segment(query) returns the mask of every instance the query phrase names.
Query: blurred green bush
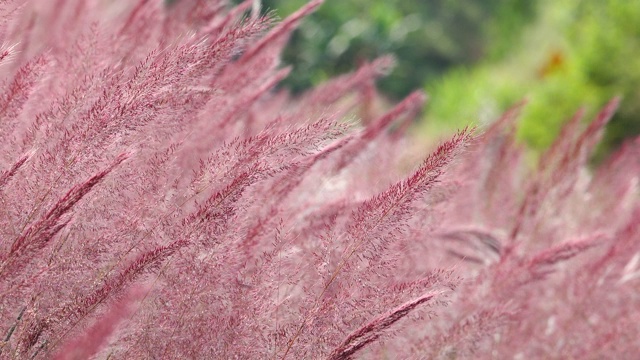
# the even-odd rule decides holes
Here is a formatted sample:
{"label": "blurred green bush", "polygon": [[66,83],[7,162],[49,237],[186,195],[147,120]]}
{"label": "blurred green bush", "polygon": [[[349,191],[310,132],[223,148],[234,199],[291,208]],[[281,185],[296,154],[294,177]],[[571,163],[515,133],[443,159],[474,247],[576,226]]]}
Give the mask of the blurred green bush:
{"label": "blurred green bush", "polygon": [[640,134],[640,0],[541,0],[538,4],[537,18],[502,59],[489,59],[476,66],[453,71],[440,80],[429,83],[425,86],[433,98],[427,116],[430,125],[425,125],[425,129],[432,130],[467,123],[471,120],[491,120],[520,98],[528,97],[529,105],[524,108],[519,137],[534,149],[542,149],[549,145],[558,133],[563,122],[581,106],[585,106],[591,116],[613,96],[622,95],[623,101],[607,131],[605,139],[599,151],[599,156],[606,154],[626,137]]}
{"label": "blurred green bush", "polygon": [[[484,58],[498,58],[512,47],[512,42],[517,41],[519,32],[534,17],[535,1],[525,0],[480,0],[468,1],[446,0],[414,1],[398,0],[351,0],[347,1],[328,1],[315,13],[304,21],[294,34],[284,54],[284,61],[295,66],[285,84],[296,93],[335,75],[353,69],[360,62],[391,53],[395,54],[398,64],[391,74],[380,81],[379,87],[387,96],[397,99],[422,86],[425,82],[438,77],[454,66],[473,64]],[[303,5],[307,0],[264,0],[263,11],[274,10],[278,16],[285,17]]]}

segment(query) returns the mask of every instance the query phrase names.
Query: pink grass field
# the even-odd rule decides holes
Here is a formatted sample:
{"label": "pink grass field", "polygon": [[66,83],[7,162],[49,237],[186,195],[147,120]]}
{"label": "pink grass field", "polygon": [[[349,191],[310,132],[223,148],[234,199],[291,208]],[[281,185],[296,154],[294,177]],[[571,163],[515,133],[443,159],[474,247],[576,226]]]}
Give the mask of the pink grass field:
{"label": "pink grass field", "polygon": [[518,104],[485,129],[464,129],[426,154],[415,152],[417,140],[406,132],[427,97],[417,91],[384,113],[371,110],[373,81],[390,70],[394,59],[382,57],[295,98],[276,86],[288,73],[278,56],[298,23],[322,3],[314,0],[283,21],[253,16],[251,0],[234,7],[223,0],[180,0],[169,6],[160,0],[0,0],[0,359],[636,359],[640,357],[640,140],[628,142],[596,168],[588,161],[617,105],[615,98],[593,119],[583,121],[580,110],[567,124],[555,143],[534,161],[514,138],[519,112],[525,104]]}

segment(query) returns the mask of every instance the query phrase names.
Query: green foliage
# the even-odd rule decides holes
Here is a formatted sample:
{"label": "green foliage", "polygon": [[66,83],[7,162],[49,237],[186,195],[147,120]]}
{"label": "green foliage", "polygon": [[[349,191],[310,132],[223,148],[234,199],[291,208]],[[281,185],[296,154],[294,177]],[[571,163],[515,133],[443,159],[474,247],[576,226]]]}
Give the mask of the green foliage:
{"label": "green foliage", "polygon": [[[429,83],[426,87],[434,99],[428,114],[429,121],[441,125],[454,119],[453,124],[457,124],[498,115],[520,98],[528,98],[528,105],[524,111],[519,131],[520,139],[535,149],[545,149],[553,140],[569,114],[584,106],[590,115],[616,94],[624,96],[621,107],[613,119],[598,156],[607,153],[625,138],[640,132],[640,0],[579,1],[575,0],[558,1],[544,0],[540,2],[539,19],[514,43],[519,43],[508,56],[490,58],[481,65],[468,69],[448,74],[441,81]],[[503,33],[508,37],[513,37],[513,33]],[[495,49],[498,53],[505,50]]]}
{"label": "green foliage", "polygon": [[[428,106],[428,117],[427,128],[437,133],[450,132],[451,128],[459,127],[477,120],[481,123],[487,123],[495,118],[506,108],[519,100],[517,96],[513,96],[513,92],[508,74],[502,74],[484,66],[480,66],[472,68],[458,68],[447,73],[445,77],[430,83],[426,87],[426,91],[431,94],[437,93],[437,97],[432,97]],[[485,85],[489,83],[493,85],[489,87]]]}
{"label": "green foliage", "polygon": [[640,0],[608,0],[579,3],[579,17],[575,26],[569,34],[571,40],[576,42],[577,65],[581,68],[585,75],[587,82],[597,89],[599,96],[598,103],[602,102],[604,97],[610,97],[616,94],[623,94],[624,98],[621,108],[613,119],[604,144],[607,149],[618,143],[626,137],[640,133]]}
{"label": "green foliage", "polygon": [[[294,35],[284,55],[285,62],[293,64],[295,68],[285,83],[296,93],[337,74],[353,69],[358,63],[389,53],[395,54],[399,63],[391,75],[380,81],[380,87],[385,94],[397,98],[407,95],[412,89],[422,87],[427,80],[439,78],[443,72],[461,64],[473,64],[488,55],[495,57],[504,53],[518,33],[532,16],[535,2],[524,0],[490,0],[461,2],[449,0],[419,1],[350,0],[339,2],[328,2],[305,21]],[[301,0],[268,0],[263,3],[264,12],[273,9],[278,16],[285,17],[307,1]],[[500,42],[495,42],[490,35],[507,28],[511,35],[503,37]]]}

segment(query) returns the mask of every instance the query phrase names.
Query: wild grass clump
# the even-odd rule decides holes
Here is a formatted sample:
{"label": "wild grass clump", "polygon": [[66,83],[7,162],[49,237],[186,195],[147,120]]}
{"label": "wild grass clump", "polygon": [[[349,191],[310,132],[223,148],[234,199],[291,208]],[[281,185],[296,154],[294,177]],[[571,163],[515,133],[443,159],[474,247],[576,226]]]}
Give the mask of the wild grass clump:
{"label": "wild grass clump", "polygon": [[345,120],[371,99],[371,81],[387,72],[393,61],[383,57],[294,99],[274,87],[289,71],[280,67],[279,54],[294,26],[322,2],[314,0],[281,23],[248,14],[252,0],[232,8],[224,1],[178,1],[166,6],[162,1],[12,1],[2,3],[0,133],[0,357],[8,359],[174,359],[522,358],[626,358],[638,350],[640,227],[638,142],[628,144],[598,169],[589,169],[588,158],[617,104],[615,99],[585,128],[578,113],[534,168],[514,139],[518,105],[484,131],[462,130],[417,162],[405,130],[426,99],[416,91],[384,114],[365,116],[360,124]]}

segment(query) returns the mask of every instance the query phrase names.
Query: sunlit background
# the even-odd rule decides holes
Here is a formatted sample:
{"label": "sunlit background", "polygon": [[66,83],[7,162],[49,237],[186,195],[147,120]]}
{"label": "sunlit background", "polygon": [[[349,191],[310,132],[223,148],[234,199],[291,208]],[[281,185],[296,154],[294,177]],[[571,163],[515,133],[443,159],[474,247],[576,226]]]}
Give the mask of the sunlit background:
{"label": "sunlit background", "polygon": [[[437,134],[472,123],[481,125],[494,119],[510,106],[524,98],[529,100],[521,119],[519,138],[533,149],[542,149],[551,143],[563,122],[581,107],[585,107],[589,116],[613,96],[623,95],[622,105],[609,128],[598,156],[603,156],[627,138],[640,132],[640,0],[382,0],[330,0],[303,22],[293,37],[284,55],[285,63],[293,65],[293,71],[284,85],[295,94],[339,74],[355,69],[359,63],[390,53],[395,55],[398,65],[389,76],[379,81],[378,88],[385,98],[393,101],[401,98],[414,89],[425,89],[431,97],[416,129],[425,134]],[[263,0],[260,11],[284,18],[303,5],[306,0]]]}

